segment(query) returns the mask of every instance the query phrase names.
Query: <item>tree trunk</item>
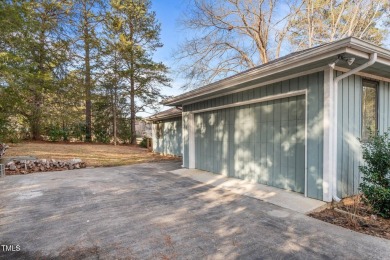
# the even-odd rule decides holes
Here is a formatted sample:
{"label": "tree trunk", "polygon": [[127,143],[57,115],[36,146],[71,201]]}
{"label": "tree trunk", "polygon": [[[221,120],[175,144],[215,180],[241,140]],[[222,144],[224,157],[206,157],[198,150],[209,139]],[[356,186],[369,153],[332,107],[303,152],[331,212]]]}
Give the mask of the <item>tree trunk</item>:
{"label": "tree trunk", "polygon": [[[31,129],[32,137],[33,140],[41,140],[41,134],[40,129],[42,113],[41,108],[43,100],[42,96],[42,92],[45,87],[44,84],[45,84],[44,80],[45,72],[44,64],[45,58],[45,33],[44,29],[41,29],[39,36],[39,55],[38,70],[39,76],[38,81],[38,85],[34,91],[33,95],[32,114],[30,121],[30,125]],[[41,28],[45,28],[44,27],[43,23]],[[41,22],[44,23],[44,21]]]}
{"label": "tree trunk", "polygon": [[[134,50],[131,50],[130,57],[130,63],[131,61],[130,68],[131,72],[130,73],[130,88],[131,86],[130,93],[130,100],[131,104],[130,104],[131,124],[131,141],[130,143],[134,145],[136,144],[136,121],[135,100],[135,76],[134,67],[135,63]],[[133,27],[131,24],[130,29],[130,38],[132,42],[133,40]]]}
{"label": "tree trunk", "polygon": [[89,32],[88,15],[86,10],[84,10],[84,47],[85,55],[84,59],[85,65],[85,108],[86,130],[86,139],[85,137],[86,142],[91,142],[92,140],[92,113],[91,90],[91,78],[90,55],[90,39]]}
{"label": "tree trunk", "polygon": [[117,53],[115,50],[114,55],[114,76],[115,80],[113,85],[114,89],[113,98],[112,97],[113,105],[112,103],[113,121],[113,126],[114,144],[116,147],[117,143],[117,113],[118,93],[118,70],[117,57]]}
{"label": "tree trunk", "polygon": [[39,103],[39,99],[38,95],[34,95],[34,101],[32,115],[30,120],[30,124],[32,136],[33,141],[34,140],[41,140],[40,126],[41,122],[41,109]]}
{"label": "tree trunk", "polygon": [[113,124],[114,140],[114,144],[116,147],[117,143],[117,122],[116,105],[116,89],[115,92],[113,111]]}
{"label": "tree trunk", "polygon": [[117,83],[116,81],[114,88],[113,107],[112,105],[113,113],[113,123],[114,145],[117,145],[117,99],[118,101],[117,92]]}
{"label": "tree trunk", "polygon": [[130,99],[131,105],[130,103],[131,121],[131,144],[136,144],[136,130],[135,125],[136,121],[135,102],[135,89],[134,74],[133,70],[134,66],[132,62],[131,67],[132,72],[131,74],[130,85],[131,83]]}

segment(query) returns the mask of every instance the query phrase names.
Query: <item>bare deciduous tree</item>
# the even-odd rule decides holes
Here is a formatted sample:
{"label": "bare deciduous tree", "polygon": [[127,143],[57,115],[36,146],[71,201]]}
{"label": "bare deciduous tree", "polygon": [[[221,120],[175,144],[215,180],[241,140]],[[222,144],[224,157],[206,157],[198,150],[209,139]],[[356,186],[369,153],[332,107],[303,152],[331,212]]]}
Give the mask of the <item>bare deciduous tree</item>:
{"label": "bare deciduous tree", "polygon": [[347,37],[352,36],[378,44],[382,42],[385,37],[386,31],[380,28],[380,23],[384,22],[385,10],[388,0],[302,0],[302,7],[292,23],[292,30],[290,36],[290,42],[299,49],[303,49],[330,42]]}
{"label": "bare deciduous tree", "polygon": [[183,65],[179,68],[181,73],[189,80],[187,87],[198,87],[216,80],[254,67],[279,57],[282,50],[290,49],[303,49],[330,42],[347,37],[352,36],[378,44],[382,43],[386,37],[386,11],[389,7],[389,0],[194,0],[181,22],[182,26],[191,33],[188,39],[180,46],[176,56]]}
{"label": "bare deciduous tree", "polygon": [[[179,69],[190,81],[187,87],[196,87],[196,84],[204,84],[209,83],[219,78],[251,68],[267,62],[272,59],[278,58],[290,25],[291,16],[295,15],[298,9],[294,3],[289,1],[273,0],[195,0],[181,22],[182,26],[193,33],[179,48],[176,58],[185,64]],[[287,14],[279,15],[285,12],[288,8]]]}

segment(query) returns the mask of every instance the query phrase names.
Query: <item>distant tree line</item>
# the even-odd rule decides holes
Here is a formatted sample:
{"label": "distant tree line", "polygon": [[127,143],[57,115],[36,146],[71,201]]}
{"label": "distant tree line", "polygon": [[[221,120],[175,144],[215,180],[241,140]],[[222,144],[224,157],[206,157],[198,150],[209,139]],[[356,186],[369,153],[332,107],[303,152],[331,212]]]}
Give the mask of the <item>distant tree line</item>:
{"label": "distant tree line", "polygon": [[163,98],[161,88],[169,85],[170,81],[167,75],[168,69],[164,64],[153,61],[152,56],[156,49],[162,46],[159,37],[161,28],[148,0],[0,0],[0,140],[27,138],[38,140],[47,135],[52,140],[67,140],[74,138],[89,142],[95,140],[101,142],[119,141],[135,144],[135,123],[137,114],[148,108],[155,108],[157,101]]}
{"label": "distant tree line", "polygon": [[[0,140],[27,138],[38,140],[45,136],[52,140],[68,140],[72,138],[87,141],[135,143],[135,125],[137,113],[156,107],[162,98],[161,88],[171,83],[167,75],[168,69],[164,64],[153,61],[153,53],[162,46],[159,37],[161,28],[148,0],[0,0]],[[176,69],[188,79],[186,88],[195,88],[222,78],[265,63],[280,57],[284,53],[305,49],[347,37],[352,36],[381,45],[388,35],[390,19],[389,0],[190,0],[187,8],[180,18],[180,24],[188,38],[175,50]]]}

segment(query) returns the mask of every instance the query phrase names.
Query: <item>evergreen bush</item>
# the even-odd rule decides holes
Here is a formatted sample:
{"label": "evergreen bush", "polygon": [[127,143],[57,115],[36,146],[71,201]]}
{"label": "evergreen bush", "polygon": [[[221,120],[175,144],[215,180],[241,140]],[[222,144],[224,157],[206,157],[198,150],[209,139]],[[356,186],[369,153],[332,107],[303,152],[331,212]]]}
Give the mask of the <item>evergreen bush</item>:
{"label": "evergreen bush", "polygon": [[363,199],[372,209],[375,213],[385,218],[390,218],[390,143],[389,132],[382,134],[370,132],[368,140],[360,140],[362,148],[364,163],[365,164],[359,167],[362,174],[362,181],[359,187],[364,196]]}

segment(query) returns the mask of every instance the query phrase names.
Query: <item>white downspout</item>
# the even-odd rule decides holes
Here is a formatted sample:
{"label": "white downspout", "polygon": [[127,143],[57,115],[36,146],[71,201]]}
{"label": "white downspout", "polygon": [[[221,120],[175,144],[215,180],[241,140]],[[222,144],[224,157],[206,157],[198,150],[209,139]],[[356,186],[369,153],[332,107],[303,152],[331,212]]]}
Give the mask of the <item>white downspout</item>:
{"label": "white downspout", "polygon": [[332,135],[333,151],[332,169],[333,167],[332,190],[332,196],[334,201],[339,202],[341,199],[337,195],[337,142],[338,114],[338,85],[339,81],[352,75],[374,64],[377,60],[377,53],[372,53],[368,61],[362,65],[343,74],[333,79],[334,102],[333,117],[334,121]]}

